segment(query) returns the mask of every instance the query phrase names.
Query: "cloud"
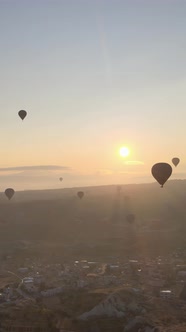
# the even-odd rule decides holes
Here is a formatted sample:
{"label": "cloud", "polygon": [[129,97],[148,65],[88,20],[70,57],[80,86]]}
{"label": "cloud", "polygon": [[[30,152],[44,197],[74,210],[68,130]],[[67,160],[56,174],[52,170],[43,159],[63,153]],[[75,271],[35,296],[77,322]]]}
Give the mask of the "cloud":
{"label": "cloud", "polygon": [[139,165],[144,165],[144,162],[140,161],[125,161],[124,164],[129,166],[133,166],[134,164],[134,166]]}
{"label": "cloud", "polygon": [[113,170],[107,169],[99,169],[96,173],[96,175],[102,176],[103,175],[112,175],[113,174]]}
{"label": "cloud", "polygon": [[71,170],[70,167],[63,166],[51,165],[39,165],[35,166],[22,166],[14,167],[0,168],[0,172],[18,171],[37,171],[56,170],[63,170],[67,171]]}
{"label": "cloud", "polygon": [[140,173],[133,170],[131,171],[119,171],[118,174],[123,175],[130,175],[136,174]]}

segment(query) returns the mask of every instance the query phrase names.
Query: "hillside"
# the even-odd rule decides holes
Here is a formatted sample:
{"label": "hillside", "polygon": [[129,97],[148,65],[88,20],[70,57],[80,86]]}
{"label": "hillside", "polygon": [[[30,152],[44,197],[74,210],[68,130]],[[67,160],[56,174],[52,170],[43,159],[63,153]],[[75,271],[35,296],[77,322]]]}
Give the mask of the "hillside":
{"label": "hillside", "polygon": [[[123,185],[119,194],[116,186],[108,186],[81,188],[85,193],[85,197],[81,200],[75,195],[80,188],[28,192],[17,192],[11,201],[7,201],[3,194],[0,195],[0,232],[1,248],[9,249],[16,243],[17,248],[21,249],[25,248],[25,244],[21,243],[17,246],[18,241],[27,241],[34,244],[34,248],[45,246],[49,248],[59,246],[64,253],[68,248],[68,254],[75,253],[80,254],[86,250],[93,256],[109,254],[117,254],[122,251],[147,252],[169,251],[179,246],[185,246],[186,214],[185,200],[186,192],[186,180],[169,181],[163,190],[157,184]],[[135,214],[135,222],[131,224],[127,221],[126,216],[130,213]],[[158,249],[156,245],[158,239],[159,243]]]}

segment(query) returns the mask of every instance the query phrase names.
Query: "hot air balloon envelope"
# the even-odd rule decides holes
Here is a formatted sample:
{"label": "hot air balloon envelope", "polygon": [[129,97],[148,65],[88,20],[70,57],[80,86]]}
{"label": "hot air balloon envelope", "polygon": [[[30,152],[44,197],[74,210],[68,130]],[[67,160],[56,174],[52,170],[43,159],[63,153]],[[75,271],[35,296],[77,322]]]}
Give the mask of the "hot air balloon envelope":
{"label": "hot air balloon envelope", "polygon": [[63,178],[61,177],[58,179],[61,181],[63,181]]}
{"label": "hot air balloon envelope", "polygon": [[130,197],[128,196],[124,196],[124,200],[126,204],[127,203],[130,201]]}
{"label": "hot air balloon envelope", "polygon": [[5,190],[5,194],[9,200],[12,198],[15,192],[14,189],[10,188],[8,188]]}
{"label": "hot air balloon envelope", "polygon": [[151,172],[153,176],[156,180],[161,186],[162,187],[171,175],[172,173],[172,166],[167,163],[160,162],[162,163],[157,163],[152,167]]}
{"label": "hot air balloon envelope", "polygon": [[120,193],[122,189],[122,187],[118,185],[117,188],[117,192]]}
{"label": "hot air balloon envelope", "polygon": [[24,120],[25,116],[26,118],[27,112],[24,110],[20,110],[18,113],[19,117],[23,120]]}
{"label": "hot air balloon envelope", "polygon": [[82,199],[84,195],[84,192],[83,191],[79,191],[77,194],[80,199]]}
{"label": "hot air balloon envelope", "polygon": [[172,163],[173,163],[175,167],[179,164],[180,160],[180,159],[176,157],[172,159]]}
{"label": "hot air balloon envelope", "polygon": [[133,214],[128,214],[126,217],[126,218],[129,223],[133,223],[135,220],[135,215]]}

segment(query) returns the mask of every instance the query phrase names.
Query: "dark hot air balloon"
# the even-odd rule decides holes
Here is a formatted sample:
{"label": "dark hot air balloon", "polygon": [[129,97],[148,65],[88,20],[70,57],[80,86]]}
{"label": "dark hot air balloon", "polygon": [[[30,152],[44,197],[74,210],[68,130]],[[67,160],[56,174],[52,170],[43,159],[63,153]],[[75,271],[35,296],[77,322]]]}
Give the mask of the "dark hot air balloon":
{"label": "dark hot air balloon", "polygon": [[152,167],[151,172],[153,176],[156,180],[161,186],[163,189],[163,186],[170,176],[171,176],[172,172],[172,167],[168,163],[160,162],[162,163],[157,163]]}
{"label": "dark hot air balloon", "polygon": [[84,194],[84,192],[83,191],[79,191],[77,194],[77,195],[81,200],[83,198]]}
{"label": "dark hot air balloon", "polygon": [[61,181],[63,181],[63,178],[61,177],[58,179]]}
{"label": "dark hot air balloon", "polygon": [[27,115],[27,112],[24,110],[20,110],[18,113],[19,116],[23,121],[24,119]]}
{"label": "dark hot air balloon", "polygon": [[130,201],[130,197],[128,196],[124,196],[124,201],[125,203],[129,203]]}
{"label": "dark hot air balloon", "polygon": [[129,223],[133,223],[135,220],[135,215],[133,214],[128,214],[126,217],[126,218]]}
{"label": "dark hot air balloon", "polygon": [[116,189],[117,189],[117,193],[120,193],[122,189],[122,188],[119,184]]}
{"label": "dark hot air balloon", "polygon": [[5,190],[5,194],[9,200],[12,198],[15,192],[14,189],[10,188],[8,188]]}
{"label": "dark hot air balloon", "polygon": [[180,160],[180,159],[176,157],[172,159],[172,163],[173,163],[175,167],[179,164]]}

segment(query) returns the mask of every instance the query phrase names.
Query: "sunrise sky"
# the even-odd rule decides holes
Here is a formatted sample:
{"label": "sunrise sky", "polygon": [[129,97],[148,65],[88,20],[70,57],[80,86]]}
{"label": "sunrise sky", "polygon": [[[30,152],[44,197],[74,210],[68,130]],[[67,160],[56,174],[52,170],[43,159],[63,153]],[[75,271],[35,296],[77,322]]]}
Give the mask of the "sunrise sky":
{"label": "sunrise sky", "polygon": [[[186,172],[186,8],[186,1],[181,0],[27,0],[0,0],[0,170],[0,191],[12,186],[16,190],[42,188],[54,188],[103,184],[153,182],[151,168],[153,164],[160,161],[171,162],[172,157],[179,157],[182,161],[174,171],[173,178],[185,178]],[[122,146],[127,146],[131,152],[127,158],[122,158],[117,151]],[[23,108],[29,113],[24,122],[19,118],[17,112]],[[63,182],[58,181],[60,176],[64,178]]]}

